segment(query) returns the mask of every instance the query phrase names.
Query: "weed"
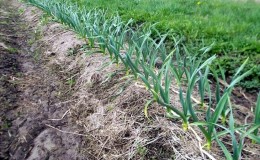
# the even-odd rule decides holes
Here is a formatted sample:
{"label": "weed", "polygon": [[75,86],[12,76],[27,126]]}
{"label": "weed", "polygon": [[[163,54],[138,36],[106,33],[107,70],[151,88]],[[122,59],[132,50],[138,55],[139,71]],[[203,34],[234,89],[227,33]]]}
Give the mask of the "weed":
{"label": "weed", "polygon": [[7,49],[9,53],[13,54],[18,53],[18,50],[15,48],[10,47]]}
{"label": "weed", "polygon": [[139,144],[137,146],[137,151],[140,156],[144,158],[144,157],[147,153],[148,149],[146,147]]}
{"label": "weed", "polygon": [[20,8],[19,7],[18,12],[20,15],[24,13],[25,11],[25,9]]}

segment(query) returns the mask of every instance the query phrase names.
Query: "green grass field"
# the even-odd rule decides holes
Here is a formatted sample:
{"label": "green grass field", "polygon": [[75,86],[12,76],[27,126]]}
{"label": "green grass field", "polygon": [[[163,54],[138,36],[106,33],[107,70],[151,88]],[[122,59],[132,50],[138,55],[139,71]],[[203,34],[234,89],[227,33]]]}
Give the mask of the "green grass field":
{"label": "green grass field", "polygon": [[221,0],[212,0],[208,1],[204,0],[192,0],[188,1],[178,0],[134,0],[130,1],[112,0],[71,0],[79,3],[80,7],[84,7],[88,9],[99,8],[107,9],[112,16],[118,12],[123,19],[126,20],[133,18],[137,24],[148,23],[157,23],[156,27],[161,32],[168,32],[185,37],[185,45],[193,52],[197,52],[201,47],[216,43],[208,56],[215,54],[219,56],[218,63],[224,67],[227,75],[235,73],[236,68],[238,68],[247,57],[250,57],[250,64],[246,66],[249,68],[255,67],[254,73],[240,84],[244,87],[250,89],[255,89],[260,88],[260,8],[260,4],[253,1],[241,2],[243,1]]}

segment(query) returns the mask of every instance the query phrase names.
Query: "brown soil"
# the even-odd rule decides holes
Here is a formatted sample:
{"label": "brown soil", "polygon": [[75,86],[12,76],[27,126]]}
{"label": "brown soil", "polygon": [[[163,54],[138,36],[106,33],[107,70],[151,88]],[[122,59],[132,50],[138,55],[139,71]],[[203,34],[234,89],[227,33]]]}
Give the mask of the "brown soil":
{"label": "brown soil", "polygon": [[47,60],[43,57],[39,57],[36,53],[29,44],[29,40],[35,40],[36,35],[31,34],[34,33],[32,28],[28,27],[23,19],[17,12],[18,8],[14,7],[11,1],[0,1],[0,63],[0,153],[0,159],[13,159],[17,160],[28,159],[65,159],[69,160],[74,159],[82,159],[78,149],[82,141],[82,136],[75,136],[67,134],[63,134],[47,126],[47,124],[56,127],[73,130],[78,129],[73,126],[68,127],[68,120],[50,121],[49,119],[58,117],[68,109],[66,104],[60,103],[68,97],[71,93],[66,91],[70,88],[65,83],[66,74],[56,74],[58,71],[54,67],[50,68],[46,67]]}
{"label": "brown soil", "polygon": [[[124,76],[117,65],[109,65],[100,70],[102,66],[109,62],[109,57],[99,53],[89,54],[93,52],[99,52],[95,49],[86,50],[83,42],[76,38],[75,34],[59,24],[53,22],[50,18],[46,18],[38,9],[24,5],[14,0],[0,0],[0,124],[0,159],[33,160],[51,159],[49,160],[104,159],[112,160],[123,159],[212,159],[224,159],[223,154],[214,142],[212,151],[207,151],[201,147],[205,142],[196,126],[187,132],[182,131],[180,120],[166,119],[164,108],[153,103],[149,108],[149,120],[143,115],[143,109],[146,102],[151,96],[139,83]],[[250,109],[254,104],[247,100],[240,102],[242,98],[236,98],[235,102],[246,105],[241,106],[237,105],[237,117],[242,122],[247,115],[245,113],[251,113]],[[242,158],[253,159],[259,158],[259,146],[247,142]],[[177,94],[172,93],[172,99],[176,107],[180,107]]]}

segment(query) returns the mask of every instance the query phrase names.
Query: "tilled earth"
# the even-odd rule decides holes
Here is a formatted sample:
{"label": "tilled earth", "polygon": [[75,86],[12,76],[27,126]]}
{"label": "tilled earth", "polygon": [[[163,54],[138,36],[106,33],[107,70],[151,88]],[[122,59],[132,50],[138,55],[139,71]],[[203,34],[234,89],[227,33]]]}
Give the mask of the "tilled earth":
{"label": "tilled earth", "polygon": [[[19,10],[11,3],[16,3],[6,0],[0,0],[0,159],[14,159],[18,160],[27,159],[69,159],[85,159],[78,154],[82,137],[69,134],[64,134],[49,126],[65,130],[67,129],[72,130],[76,128],[68,128],[68,120],[59,119],[69,108],[60,101],[67,99],[69,92],[63,93],[62,90],[66,90],[65,82],[60,77],[56,75],[56,71],[45,66],[44,59],[36,60],[34,54],[30,52],[30,46],[28,42],[33,32],[25,23],[19,14]],[[55,118],[57,120],[49,120]]]}

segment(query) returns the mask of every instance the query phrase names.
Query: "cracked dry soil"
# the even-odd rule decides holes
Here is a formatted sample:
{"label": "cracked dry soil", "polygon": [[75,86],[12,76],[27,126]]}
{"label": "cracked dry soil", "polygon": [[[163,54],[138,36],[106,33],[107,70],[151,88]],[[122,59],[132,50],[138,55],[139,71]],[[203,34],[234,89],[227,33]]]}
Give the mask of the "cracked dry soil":
{"label": "cracked dry soil", "polygon": [[[30,159],[61,159],[65,160],[78,159],[85,159],[79,155],[79,152],[82,141],[82,137],[68,134],[64,134],[54,129],[47,126],[46,124],[63,129],[68,129],[68,120],[51,121],[50,119],[55,115],[65,112],[68,108],[60,102],[68,97],[69,93],[61,93],[65,90],[64,81],[55,73],[58,73],[45,66],[45,60],[41,59],[37,61],[33,58],[33,53],[30,53],[30,46],[28,43],[33,32],[23,20],[19,14],[18,9],[13,3],[18,3],[7,0],[0,0],[0,159],[13,159],[17,160]],[[69,130],[74,130],[70,126]]]}

